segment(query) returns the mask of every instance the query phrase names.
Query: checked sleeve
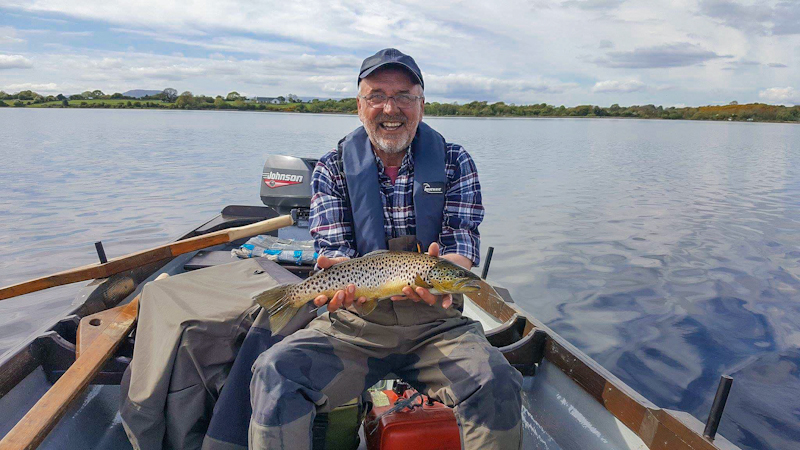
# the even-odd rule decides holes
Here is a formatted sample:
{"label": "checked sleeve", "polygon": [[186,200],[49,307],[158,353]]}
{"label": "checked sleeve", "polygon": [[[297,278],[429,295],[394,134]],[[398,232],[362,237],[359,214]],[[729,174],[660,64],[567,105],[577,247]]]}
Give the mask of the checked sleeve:
{"label": "checked sleeve", "polygon": [[440,236],[441,250],[441,255],[453,253],[463,256],[471,260],[476,267],[480,261],[480,235],[478,228],[484,217],[484,208],[482,204],[481,188],[476,167],[471,157],[460,145],[448,144],[447,163],[446,162],[447,180],[443,224]]}
{"label": "checked sleeve", "polygon": [[335,160],[338,156],[335,150],[322,157],[315,167],[311,180],[312,194],[310,209],[310,233],[314,240],[317,253],[328,257],[355,256],[354,237],[351,214],[347,204],[347,195],[344,175],[340,172]]}

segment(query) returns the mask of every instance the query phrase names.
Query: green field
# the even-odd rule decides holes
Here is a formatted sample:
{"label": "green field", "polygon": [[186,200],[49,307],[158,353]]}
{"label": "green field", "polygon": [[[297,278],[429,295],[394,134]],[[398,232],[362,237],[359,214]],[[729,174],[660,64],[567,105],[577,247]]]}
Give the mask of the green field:
{"label": "green field", "polygon": [[[159,100],[139,100],[117,99],[92,99],[88,100],[68,100],[70,108],[119,108],[121,104],[125,108],[170,109],[175,108],[175,103],[163,102]],[[238,103],[234,101],[225,101],[226,106],[225,109],[239,109],[243,106],[253,105],[258,110],[281,111],[293,111],[297,108],[298,104],[289,103],[283,104],[266,104]],[[61,101],[56,101],[34,104],[32,100],[24,100],[25,107],[34,108],[59,108],[63,107]],[[190,109],[216,109],[213,104],[204,104],[199,107],[194,107]],[[12,108],[17,99],[3,101]],[[144,106],[149,102],[151,106]],[[130,101],[131,106],[127,106]],[[137,101],[140,106],[136,106]]]}
{"label": "green field", "polygon": [[[146,103],[147,101],[120,99],[99,99],[95,100],[69,100],[69,107],[82,107],[81,103],[86,105],[83,107],[96,107],[101,104],[113,107],[122,104],[126,106],[129,101],[132,105],[137,102]],[[62,101],[55,101],[53,102],[48,102],[37,104],[30,104],[25,107],[39,108],[62,107]],[[157,100],[150,100],[151,103],[156,103],[167,108],[173,104],[167,103],[163,103]]]}
{"label": "green field", "polygon": [[[81,107],[81,103],[85,103],[88,106],[96,106],[102,103],[105,105],[110,105],[113,107],[124,103],[126,106],[128,101],[135,102],[134,100],[118,99],[99,99],[97,100],[70,100],[69,103],[70,107]],[[25,107],[36,108],[43,108],[62,107],[62,101],[57,101],[35,104],[30,100],[24,100]],[[13,104],[18,100],[15,99],[11,100],[2,100],[10,107],[14,107]],[[162,103],[159,101],[152,101],[161,104],[167,107],[172,104],[166,103]]]}

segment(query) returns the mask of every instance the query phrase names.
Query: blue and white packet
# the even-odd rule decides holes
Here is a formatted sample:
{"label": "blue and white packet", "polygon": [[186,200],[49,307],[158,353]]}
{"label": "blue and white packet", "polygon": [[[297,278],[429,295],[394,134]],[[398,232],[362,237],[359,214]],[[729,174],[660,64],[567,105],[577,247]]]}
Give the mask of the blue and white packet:
{"label": "blue and white packet", "polygon": [[302,241],[287,239],[280,239],[276,237],[267,235],[259,235],[250,239],[240,247],[232,250],[232,255],[241,258],[264,257],[277,262],[289,263],[293,263],[297,265],[314,265],[318,256],[314,248],[314,240]]}

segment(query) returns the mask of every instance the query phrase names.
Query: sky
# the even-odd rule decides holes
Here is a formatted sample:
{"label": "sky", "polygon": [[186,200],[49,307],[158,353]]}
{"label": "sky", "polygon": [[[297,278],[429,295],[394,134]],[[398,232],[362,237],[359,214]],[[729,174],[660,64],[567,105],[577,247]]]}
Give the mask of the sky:
{"label": "sky", "polygon": [[498,101],[517,104],[544,103],[571,106],[588,103],[602,106],[644,104],[679,106],[759,102],[800,105],[800,1],[682,0],[655,2],[651,0],[405,1],[349,1],[167,0],[0,0],[0,89],[10,93],[28,89],[47,94],[71,94],[98,89],[106,93],[169,88],[214,96],[234,91],[249,96],[299,95],[326,98],[354,97],[360,61],[379,50],[391,46],[413,56],[423,71],[426,100],[439,102]]}

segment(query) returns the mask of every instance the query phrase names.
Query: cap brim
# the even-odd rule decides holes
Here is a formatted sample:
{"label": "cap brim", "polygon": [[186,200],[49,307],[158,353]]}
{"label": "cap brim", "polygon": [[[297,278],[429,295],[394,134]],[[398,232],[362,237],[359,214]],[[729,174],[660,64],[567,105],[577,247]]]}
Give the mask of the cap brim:
{"label": "cap brim", "polygon": [[424,83],[421,79],[410,66],[401,62],[392,61],[390,62],[385,62],[377,65],[365,71],[359,75],[359,81],[367,77],[376,70],[383,67],[391,65],[395,65],[399,66],[403,68],[413,76],[424,90]]}

